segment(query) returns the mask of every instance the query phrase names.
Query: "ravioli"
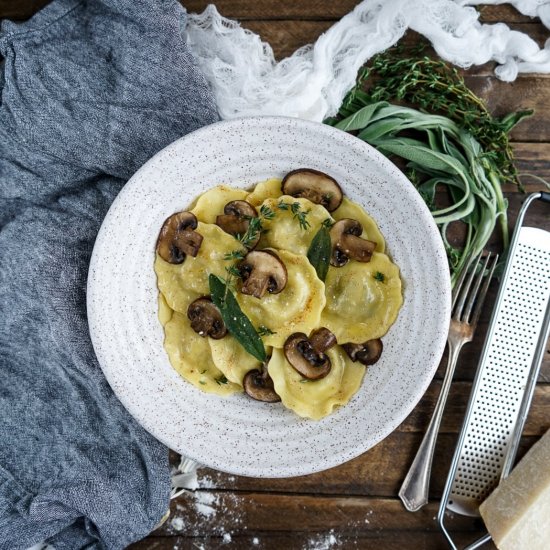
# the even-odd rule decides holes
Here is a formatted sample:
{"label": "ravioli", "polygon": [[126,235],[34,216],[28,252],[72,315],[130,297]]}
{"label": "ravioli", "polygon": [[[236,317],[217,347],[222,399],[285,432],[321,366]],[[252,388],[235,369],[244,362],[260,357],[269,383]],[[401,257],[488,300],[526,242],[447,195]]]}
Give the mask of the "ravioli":
{"label": "ravioli", "polygon": [[346,197],[344,197],[340,206],[332,213],[332,217],[337,221],[344,218],[354,219],[360,222],[363,227],[362,237],[376,243],[376,252],[385,252],[385,241],[376,223],[372,217],[368,215],[364,209],[359,205],[350,200]]}
{"label": "ravioli", "polygon": [[217,368],[225,375],[228,380],[242,386],[244,376],[251,370],[261,368],[261,362],[247,352],[237,341],[234,337],[229,334],[223,338],[217,340],[208,337],[212,359]]}
{"label": "ravioli", "polygon": [[187,318],[178,312],[174,312],[172,319],[165,324],[165,339],[164,346],[172,366],[184,379],[205,392],[226,396],[242,390],[240,386],[227,380],[223,373],[217,368],[213,362],[208,339],[199,336],[193,331]]}
{"label": "ravioli", "polygon": [[158,313],[158,317],[160,322],[163,327],[171,320],[174,311],[170,307],[166,301],[162,292],[159,292],[158,305],[159,308]]}
{"label": "ravioli", "polygon": [[207,191],[198,198],[195,205],[191,211],[197,217],[198,221],[205,223],[214,224],[218,215],[223,214],[224,207],[229,202],[237,200],[245,200],[248,194],[247,190],[233,188],[224,185],[220,185]]}
{"label": "ravioli", "polygon": [[[271,220],[267,219],[262,223],[266,233],[262,234],[259,244],[259,248],[268,248],[283,249],[305,257],[312,240],[325,220],[331,220],[331,216],[326,209],[305,199],[283,195],[275,199],[266,199],[262,204],[275,212],[275,216]],[[292,204],[299,204],[301,212],[308,212],[305,218],[309,225],[305,229],[301,226],[291,209]],[[278,207],[279,203],[285,205],[289,208],[283,211]]]}
{"label": "ravioli", "polygon": [[188,305],[185,298],[181,304],[181,294],[185,295],[185,291],[189,290],[201,295],[206,295],[210,293],[208,278],[210,273],[223,277],[227,276],[226,268],[231,264],[223,256],[233,250],[245,250],[235,238],[224,231],[216,225],[199,222],[196,231],[203,236],[202,244],[196,257],[187,256],[183,264],[171,264],[163,260],[157,255],[155,263],[155,268],[159,288],[171,308],[184,314]]}
{"label": "ravioli", "polygon": [[[261,362],[248,353],[239,341],[229,333],[220,339],[203,338],[193,330],[187,316],[188,307],[196,298],[210,295],[209,274],[215,274],[224,279],[228,277],[228,268],[236,265],[238,259],[226,259],[229,252],[238,251],[244,256],[247,251],[242,244],[214,223],[229,201],[245,200],[254,206],[260,215],[263,232],[255,250],[271,250],[284,263],[287,273],[286,285],[279,294],[267,293],[260,299],[240,293],[241,282],[232,274],[235,297],[241,309],[255,328],[265,327],[270,330],[261,337],[269,359],[267,368],[283,404],[302,417],[321,419],[349,401],[361,385],[366,369],[363,365],[352,361],[339,344],[326,351],[333,365],[327,376],[317,380],[307,380],[288,363],[282,349],[287,338],[298,331],[308,334],[321,327],[329,329],[341,344],[349,342],[360,343],[383,336],[395,320],[403,301],[399,269],[384,252],[386,243],[376,223],[361,206],[344,197],[340,206],[332,213],[306,199],[282,195],[281,179],[273,178],[257,184],[252,192],[220,185],[198,197],[191,211],[198,219],[196,231],[204,237],[196,257],[187,256],[181,264],[170,264],[157,254],[154,265],[159,289],[159,319],[165,330],[165,348],[172,366],[182,377],[201,390],[223,396],[242,391],[243,379],[249,371],[261,368]],[[352,260],[341,268],[329,267],[325,282],[321,281],[306,256],[312,240],[325,220],[336,221],[345,218],[355,219],[363,225],[362,237],[375,242],[376,248],[369,263],[363,263]],[[296,203],[308,224],[304,230],[292,206]],[[261,212],[262,205],[275,213],[271,219]]]}
{"label": "ravioli", "polygon": [[276,198],[281,196],[282,192],[281,188],[282,180],[278,178],[272,178],[257,184],[252,192],[248,194],[245,200],[256,207],[260,206],[267,198]]}
{"label": "ravioli", "polygon": [[[364,263],[351,261],[342,267],[330,267],[325,281],[326,307],[321,317],[321,326],[325,326],[334,333],[339,343],[361,343],[371,339],[383,337],[395,320],[403,301],[399,269],[385,254],[374,252],[370,262]],[[385,279],[380,281],[377,277]]]}
{"label": "ravioli", "polygon": [[303,332],[308,333],[319,325],[321,314],[326,302],[323,283],[319,280],[313,267],[306,258],[284,250],[276,250],[277,254],[286,267],[288,280],[284,290],[277,294],[266,294],[260,299],[237,292],[237,300],[243,311],[250,319],[254,327],[265,326],[275,333],[263,337],[264,344],[276,347],[282,347],[286,339],[294,332]]}
{"label": "ravioli", "polygon": [[290,365],[281,349],[274,349],[268,365],[268,371],[274,383],[275,390],[280,397],[283,404],[300,416],[318,420],[330,414],[338,407],[346,404],[357,391],[361,385],[366,369],[362,364],[351,362],[341,347],[337,346],[327,351],[332,364],[332,368],[327,376],[318,380],[307,380]]}

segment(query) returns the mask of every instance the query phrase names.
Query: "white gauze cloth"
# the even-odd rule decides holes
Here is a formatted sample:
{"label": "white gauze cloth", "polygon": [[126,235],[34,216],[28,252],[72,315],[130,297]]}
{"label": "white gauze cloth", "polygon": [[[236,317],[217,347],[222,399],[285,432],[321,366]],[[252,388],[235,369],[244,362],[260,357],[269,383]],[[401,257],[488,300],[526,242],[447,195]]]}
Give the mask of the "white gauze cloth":
{"label": "white gauze cloth", "polygon": [[[236,22],[222,17],[212,4],[201,14],[189,14],[185,31],[188,45],[213,89],[220,115],[223,119],[260,115],[285,115],[320,121],[336,113],[346,93],[354,85],[358,70],[369,58],[395,44],[409,28],[425,36],[443,59],[464,68],[494,60],[499,64],[494,73],[503,81],[513,81],[519,72],[550,73],[550,40],[542,50],[527,34],[512,30],[505,24],[480,24],[476,9],[463,5],[483,3],[500,4],[498,0],[480,2],[468,0],[365,0],[317,39],[315,44],[301,48],[288,58],[276,63],[271,47],[252,32],[244,29]],[[524,14],[537,17],[550,29],[550,0],[514,0],[513,5]]]}

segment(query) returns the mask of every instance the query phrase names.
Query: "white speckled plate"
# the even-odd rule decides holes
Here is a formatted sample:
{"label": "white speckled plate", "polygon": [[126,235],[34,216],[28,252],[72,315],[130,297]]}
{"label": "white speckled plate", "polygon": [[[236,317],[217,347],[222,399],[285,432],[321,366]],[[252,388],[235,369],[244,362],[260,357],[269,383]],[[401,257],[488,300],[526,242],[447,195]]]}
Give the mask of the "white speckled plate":
{"label": "white speckled plate", "polygon": [[[450,313],[450,284],[444,249],[432,216],[410,182],[392,163],[364,142],[329,126],[291,118],[261,117],[221,122],[199,130],[175,142],[154,156],[132,177],[112,205],[98,235],[91,262],[88,283],[88,311],[90,330],[95,351],[108,381],[123,404],[146,429],[171,448],[206,465],[230,473],[261,477],[285,477],[307,474],[333,467],[361,454],[390,434],[408,415],[424,393],[435,372],[444,349]],[[163,331],[157,318],[157,286],[153,267],[155,242],[162,223],[173,212],[187,208],[195,197],[218,183],[247,188],[269,177],[279,177],[298,167],[312,167],[334,176],[351,199],[361,203],[376,220],[387,241],[388,251],[401,270],[404,287],[404,304],[395,324],[384,338],[384,352],[379,363],[368,368],[362,387],[350,403],[321,421],[304,420],[279,404],[263,404],[239,394],[226,399],[201,392],[181,378],[171,367],[163,347]]]}

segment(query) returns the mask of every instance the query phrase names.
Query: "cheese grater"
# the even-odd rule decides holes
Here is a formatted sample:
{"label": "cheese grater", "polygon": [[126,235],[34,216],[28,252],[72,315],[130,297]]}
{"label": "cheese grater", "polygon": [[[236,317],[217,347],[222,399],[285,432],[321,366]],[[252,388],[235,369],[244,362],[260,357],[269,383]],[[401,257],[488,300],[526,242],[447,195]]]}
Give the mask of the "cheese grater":
{"label": "cheese grater", "polygon": [[[550,193],[541,192],[529,195],[519,214],[486,340],[479,363],[463,425],[442,498],[438,518],[439,525],[453,548],[457,548],[444,524],[446,508],[460,515],[479,516],[479,506],[497,485],[500,479],[507,476],[513,465],[518,446],[531,401],[550,328],[550,232],[535,228],[522,226],[522,221],[529,206],[536,198],[550,203]],[[487,534],[467,548],[474,549],[491,539]]]}

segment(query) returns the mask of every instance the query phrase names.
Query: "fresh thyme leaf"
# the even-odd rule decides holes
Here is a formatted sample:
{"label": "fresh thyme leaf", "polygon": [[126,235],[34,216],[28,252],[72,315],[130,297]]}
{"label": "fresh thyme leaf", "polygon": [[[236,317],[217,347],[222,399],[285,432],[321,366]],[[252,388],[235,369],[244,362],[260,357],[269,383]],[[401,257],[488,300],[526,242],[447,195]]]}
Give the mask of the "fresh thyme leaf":
{"label": "fresh thyme leaf", "polygon": [[205,373],[207,370],[208,369],[205,369],[201,371],[200,372],[201,375]]}
{"label": "fresh thyme leaf", "polygon": [[226,375],[223,375],[218,378],[215,379],[216,383],[219,385],[225,385],[228,383],[228,379],[224,376]]}
{"label": "fresh thyme leaf", "polygon": [[309,222],[306,218],[307,214],[311,211],[310,210],[306,210],[308,211],[295,213],[293,218],[298,219],[301,230],[305,230],[310,227],[311,224]]}
{"label": "fresh thyme leaf", "polygon": [[225,268],[226,272],[232,276],[232,277],[239,278],[242,276],[240,271],[236,265],[231,265],[233,266],[227,267]]}
{"label": "fresh thyme leaf", "polygon": [[257,332],[259,336],[264,336],[276,334],[277,333],[273,331],[264,325],[260,325],[258,328]]}
{"label": "fresh thyme leaf", "polygon": [[293,215],[293,219],[297,219],[302,230],[306,230],[310,225],[309,221],[307,220],[307,216],[311,210],[303,211],[301,206],[299,202],[290,203],[286,203],[282,200],[277,203],[277,208],[281,210],[286,211],[290,210]]}
{"label": "fresh thyme leaf", "polygon": [[263,363],[267,358],[264,345],[260,337],[256,331],[250,320],[241,309],[234,295],[227,285],[227,282],[213,274],[209,274],[209,281],[210,293],[213,302],[219,310],[223,320],[228,330],[244,349],[250,354]]}
{"label": "fresh thyme leaf", "polygon": [[385,281],[385,275],[382,273],[378,271],[372,276],[378,281],[383,282]]}
{"label": "fresh thyme leaf", "polygon": [[331,241],[328,229],[323,224],[312,240],[306,256],[313,267],[314,267],[320,280],[325,281],[329,266],[331,253]]}
{"label": "fresh thyme leaf", "polygon": [[271,208],[266,205],[262,205],[260,209],[260,213],[262,217],[268,220],[270,220],[274,218],[275,217],[275,213]]}
{"label": "fresh thyme leaf", "polygon": [[242,250],[234,250],[224,255],[224,260],[240,260],[244,258],[246,253]]}
{"label": "fresh thyme leaf", "polygon": [[327,218],[322,222],[322,226],[330,230],[334,224],[335,222],[329,218]]}
{"label": "fresh thyme leaf", "polygon": [[248,228],[245,234],[240,238],[240,242],[246,247],[248,247],[255,241],[262,229],[261,219],[257,217],[252,217],[254,218],[250,218]]}

